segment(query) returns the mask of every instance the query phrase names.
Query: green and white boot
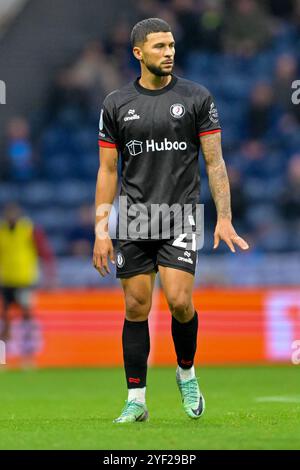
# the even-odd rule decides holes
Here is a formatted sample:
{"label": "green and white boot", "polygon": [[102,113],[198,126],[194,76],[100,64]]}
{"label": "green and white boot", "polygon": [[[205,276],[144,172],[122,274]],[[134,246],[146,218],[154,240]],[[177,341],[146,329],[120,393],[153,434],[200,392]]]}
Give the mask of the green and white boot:
{"label": "green and white boot", "polygon": [[176,375],[176,379],[179,390],[181,394],[183,406],[186,413],[189,417],[193,419],[197,419],[201,417],[205,410],[205,401],[203,396],[199,388],[198,382],[196,377],[191,379],[183,380],[180,377],[178,368],[177,367]]}
{"label": "green and white boot", "polygon": [[121,415],[112,422],[116,423],[129,423],[147,421],[148,419],[148,411],[146,405],[142,403],[135,400],[130,400],[132,401],[126,401],[125,407],[122,411]]}

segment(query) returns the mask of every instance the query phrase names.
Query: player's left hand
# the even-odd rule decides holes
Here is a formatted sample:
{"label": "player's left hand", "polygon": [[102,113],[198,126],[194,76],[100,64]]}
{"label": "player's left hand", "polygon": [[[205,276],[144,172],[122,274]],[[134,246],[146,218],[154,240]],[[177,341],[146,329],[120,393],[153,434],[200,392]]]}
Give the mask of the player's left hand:
{"label": "player's left hand", "polygon": [[230,220],[231,219],[222,218],[224,219],[218,219],[214,234],[214,248],[215,250],[218,246],[221,239],[227,244],[231,251],[231,252],[235,253],[235,248],[234,243],[238,246],[243,250],[247,250],[249,247],[248,243],[241,237],[237,234]]}

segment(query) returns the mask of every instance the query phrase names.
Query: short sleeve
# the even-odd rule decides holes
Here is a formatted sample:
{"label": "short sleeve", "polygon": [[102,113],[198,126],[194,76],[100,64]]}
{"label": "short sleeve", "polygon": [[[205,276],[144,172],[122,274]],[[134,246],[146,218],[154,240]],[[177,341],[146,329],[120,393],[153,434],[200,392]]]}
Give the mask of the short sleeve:
{"label": "short sleeve", "polygon": [[201,136],[208,134],[219,132],[221,131],[221,127],[219,121],[218,112],[215,103],[211,95],[207,90],[207,93],[202,101],[202,106],[200,103],[197,115],[197,125],[198,135]]}
{"label": "short sleeve", "polygon": [[114,103],[109,94],[104,100],[102,108],[100,112],[99,127],[99,147],[115,148],[118,146],[117,131],[116,119],[115,114]]}

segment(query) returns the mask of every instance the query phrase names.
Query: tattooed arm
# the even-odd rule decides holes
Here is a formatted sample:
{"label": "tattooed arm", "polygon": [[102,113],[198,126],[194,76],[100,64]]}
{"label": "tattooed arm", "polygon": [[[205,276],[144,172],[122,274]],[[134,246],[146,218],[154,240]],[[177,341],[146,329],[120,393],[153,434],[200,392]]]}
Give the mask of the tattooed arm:
{"label": "tattooed arm", "polygon": [[245,250],[249,247],[246,241],[239,237],[233,227],[231,222],[232,216],[231,211],[230,188],[226,169],[222,154],[221,141],[221,132],[201,136],[200,139],[208,176],[210,189],[213,197],[217,212],[217,222],[214,235],[214,249],[218,247],[220,240],[223,240],[229,247],[232,252],[235,252],[234,244]]}

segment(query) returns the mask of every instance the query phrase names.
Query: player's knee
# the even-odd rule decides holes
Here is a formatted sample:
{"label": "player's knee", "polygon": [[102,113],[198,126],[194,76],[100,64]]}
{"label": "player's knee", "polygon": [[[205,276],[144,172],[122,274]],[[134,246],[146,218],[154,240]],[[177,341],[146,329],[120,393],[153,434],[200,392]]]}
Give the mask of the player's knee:
{"label": "player's knee", "polygon": [[128,295],[126,298],[126,316],[128,320],[135,321],[142,321],[147,319],[151,308],[151,303],[150,299],[142,296]]}
{"label": "player's knee", "polygon": [[189,296],[185,294],[179,294],[169,299],[169,306],[172,314],[178,321],[182,321],[183,322],[188,320],[192,306],[191,300]]}

